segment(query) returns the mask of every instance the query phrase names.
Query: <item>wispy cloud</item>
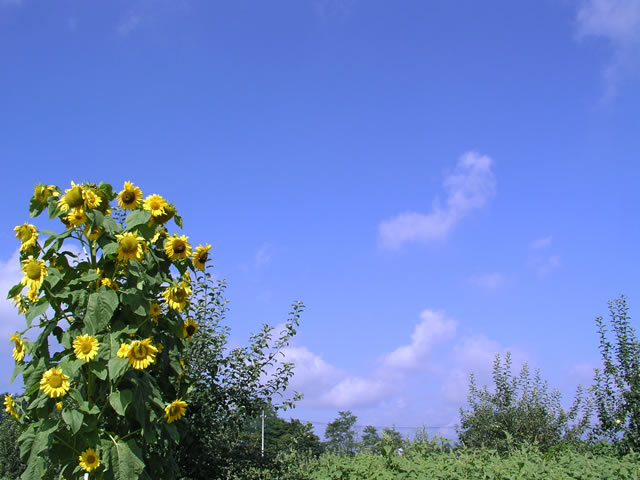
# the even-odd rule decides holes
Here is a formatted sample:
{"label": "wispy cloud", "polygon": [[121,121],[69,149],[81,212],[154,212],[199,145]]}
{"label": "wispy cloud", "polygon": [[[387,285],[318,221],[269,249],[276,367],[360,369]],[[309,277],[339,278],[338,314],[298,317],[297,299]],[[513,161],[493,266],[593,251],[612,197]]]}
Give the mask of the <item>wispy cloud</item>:
{"label": "wispy cloud", "polygon": [[452,338],[455,334],[457,323],[455,320],[446,317],[445,312],[437,312],[430,310],[425,310],[420,314],[421,321],[416,325],[409,344],[401,346],[392,352],[383,356],[383,365],[385,368],[402,369],[414,369],[423,365],[430,353],[434,345]]}
{"label": "wispy cloud", "polygon": [[255,269],[271,263],[272,257],[272,252],[270,246],[266,244],[260,247],[256,254],[254,258],[254,263]]}
{"label": "wispy cloud", "polygon": [[547,237],[543,237],[533,240],[529,245],[529,247],[533,249],[539,249],[547,247],[551,244],[552,240],[552,236],[545,236]]}
{"label": "wispy cloud", "polygon": [[137,13],[129,12],[121,19],[116,28],[116,32],[119,36],[123,37],[127,36],[140,27],[142,18],[141,15]]}
{"label": "wispy cloud", "polygon": [[577,16],[578,37],[582,38],[591,36],[603,38],[609,42],[614,50],[610,61],[603,70],[603,76],[605,87],[603,101],[609,101],[617,95],[620,84],[625,76],[637,73],[640,56],[640,0],[582,0]]}
{"label": "wispy cloud", "polygon": [[470,283],[481,288],[489,290],[495,290],[504,285],[506,280],[505,275],[499,272],[495,272],[493,273],[489,273],[473,276],[469,279]]}
{"label": "wispy cloud", "polygon": [[495,193],[496,183],[495,175],[492,171],[493,160],[488,156],[473,152],[467,152],[461,156],[454,171],[444,179],[443,186],[447,193],[444,207],[437,198],[433,201],[432,211],[426,214],[411,212],[401,214],[389,220],[381,222],[378,229],[380,247],[390,249],[396,249],[407,243],[414,242],[427,242],[444,239],[455,226],[466,216],[471,212],[484,206]]}

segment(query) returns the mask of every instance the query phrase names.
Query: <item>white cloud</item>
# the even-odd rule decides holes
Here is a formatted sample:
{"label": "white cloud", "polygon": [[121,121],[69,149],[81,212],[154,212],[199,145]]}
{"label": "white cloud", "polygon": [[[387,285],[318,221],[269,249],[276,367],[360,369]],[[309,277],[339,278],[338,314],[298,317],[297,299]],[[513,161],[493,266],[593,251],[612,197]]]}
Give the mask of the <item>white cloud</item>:
{"label": "white cloud", "polygon": [[533,249],[539,249],[544,248],[550,245],[552,241],[552,237],[550,236],[545,236],[547,237],[542,237],[535,240],[530,243],[529,247]]}
{"label": "white cloud", "polygon": [[455,320],[446,317],[443,312],[436,312],[429,310],[425,310],[420,315],[421,321],[417,324],[411,337],[411,343],[400,347],[388,354],[384,355],[382,363],[385,368],[396,369],[413,369],[422,366],[426,360],[434,345],[452,338],[455,334],[457,323]]}
{"label": "white cloud", "polygon": [[610,43],[613,49],[613,57],[603,72],[605,87],[604,101],[610,100],[615,97],[623,77],[636,72],[640,58],[640,0],[583,0],[577,14],[578,34],[580,38],[591,36],[604,38]]}
{"label": "white cloud", "polygon": [[454,171],[444,179],[443,186],[447,193],[445,205],[441,206],[437,197],[433,202],[432,212],[426,214],[411,212],[401,214],[391,219],[381,222],[379,226],[379,243],[382,248],[396,249],[406,243],[413,242],[426,242],[444,239],[455,226],[460,221],[472,211],[483,207],[486,203],[495,193],[496,180],[491,168],[494,161],[488,156],[473,152],[467,152],[461,156]]}
{"label": "white cloud", "polygon": [[549,255],[551,256],[537,257],[530,262],[533,267],[539,276],[545,276],[547,275],[561,266],[561,261],[560,256],[556,255]]}
{"label": "white cloud", "polygon": [[0,299],[0,345],[9,345],[8,340],[9,335],[25,327],[24,320],[10,300],[5,298],[8,291],[21,280],[22,274],[20,269],[19,250],[16,250],[12,256],[5,262],[0,262],[0,292],[2,292]]}
{"label": "white cloud", "polygon": [[494,273],[490,273],[474,276],[470,278],[470,282],[474,285],[489,290],[494,290],[500,287],[505,283],[506,279],[503,273],[495,272]]}

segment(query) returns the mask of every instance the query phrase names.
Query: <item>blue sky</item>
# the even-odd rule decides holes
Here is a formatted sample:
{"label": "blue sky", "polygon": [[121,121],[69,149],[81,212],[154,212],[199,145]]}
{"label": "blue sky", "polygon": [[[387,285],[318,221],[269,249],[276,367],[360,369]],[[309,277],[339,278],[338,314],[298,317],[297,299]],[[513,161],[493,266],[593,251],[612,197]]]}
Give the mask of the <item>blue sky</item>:
{"label": "blue sky", "polygon": [[[625,293],[634,313],[640,300],[637,278],[639,233],[637,221],[640,88],[640,2],[636,0],[456,1],[405,1],[321,0],[220,2],[151,0],[115,1],[103,4],[72,1],[0,0],[0,151],[3,204],[0,223],[0,285],[5,290],[19,278],[13,227],[28,220],[27,202],[38,181],[68,187],[70,181],[135,182],[145,194],[158,193],[177,204],[192,242],[210,242],[217,275],[228,280],[233,342],[241,343],[263,323],[281,324],[295,299],[307,304],[298,337],[285,354],[298,365],[292,386],[306,395],[292,416],[321,423],[335,418],[338,410],[352,409],[361,424],[408,426],[452,426],[465,399],[469,371],[488,381],[494,353],[512,351],[517,363],[527,361],[570,399],[577,382],[588,384],[599,359],[594,317],[607,314],[607,301]],[[11,305],[1,304],[2,334],[7,338],[19,322]],[[7,360],[1,369],[0,389],[10,391],[11,346],[7,340],[0,348]]]}

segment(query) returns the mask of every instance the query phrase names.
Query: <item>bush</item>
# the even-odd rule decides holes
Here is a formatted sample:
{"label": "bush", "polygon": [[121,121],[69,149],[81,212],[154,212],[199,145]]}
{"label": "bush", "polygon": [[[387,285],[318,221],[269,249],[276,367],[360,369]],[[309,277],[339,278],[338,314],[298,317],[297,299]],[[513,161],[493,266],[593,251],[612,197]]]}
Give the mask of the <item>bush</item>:
{"label": "bush", "polygon": [[640,450],[640,346],[631,323],[625,297],[621,297],[609,303],[610,322],[614,338],[611,342],[607,337],[607,328],[602,317],[596,318],[600,340],[600,351],[604,368],[596,370],[594,392],[598,422],[594,430],[594,437],[603,437],[611,442],[623,453],[632,449],[636,451]]}
{"label": "bush", "polygon": [[494,392],[490,392],[486,386],[481,389],[477,387],[472,373],[470,379],[468,399],[470,410],[460,409],[461,424],[458,430],[459,441],[468,447],[489,447],[503,453],[515,446],[527,443],[537,445],[542,451],[563,440],[579,439],[589,426],[590,410],[589,402],[583,398],[582,388],[579,387],[573,406],[567,413],[561,406],[561,395],[557,390],[549,391],[547,382],[542,380],[538,370],[532,379],[527,363],[524,364],[518,376],[512,375],[511,370],[512,363],[510,354],[506,353],[503,366],[500,360],[500,355],[496,355],[493,367]]}

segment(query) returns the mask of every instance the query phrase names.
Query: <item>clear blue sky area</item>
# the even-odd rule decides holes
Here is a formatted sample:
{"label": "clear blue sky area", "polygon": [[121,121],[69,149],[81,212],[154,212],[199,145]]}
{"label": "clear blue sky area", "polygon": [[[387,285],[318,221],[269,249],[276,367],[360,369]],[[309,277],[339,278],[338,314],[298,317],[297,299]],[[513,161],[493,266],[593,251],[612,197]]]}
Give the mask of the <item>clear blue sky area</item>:
{"label": "clear blue sky area", "polygon": [[[626,293],[633,313],[640,311],[640,291],[637,282],[640,125],[640,2],[636,0],[447,1],[303,0],[248,1],[142,0],[108,2],[0,0],[0,146],[2,205],[0,217],[0,285],[5,291],[20,278],[13,227],[28,220],[28,200],[37,182],[69,187],[70,181],[106,181],[121,189],[125,180],[140,186],[144,195],[158,193],[177,205],[192,243],[211,243],[216,276],[227,279],[233,342],[240,345],[263,323],[283,323],[292,301],[301,300],[307,305],[296,340],[284,354],[298,365],[292,387],[306,395],[290,416],[322,424],[351,409],[363,425],[433,426],[450,435],[466,396],[467,376],[472,371],[487,383],[494,354],[512,351],[517,366],[526,361],[571,401],[577,383],[589,384],[599,360],[595,316],[607,314],[607,301]],[[0,391],[20,391],[8,381],[13,364],[8,336],[21,324],[11,304],[1,301]]]}

